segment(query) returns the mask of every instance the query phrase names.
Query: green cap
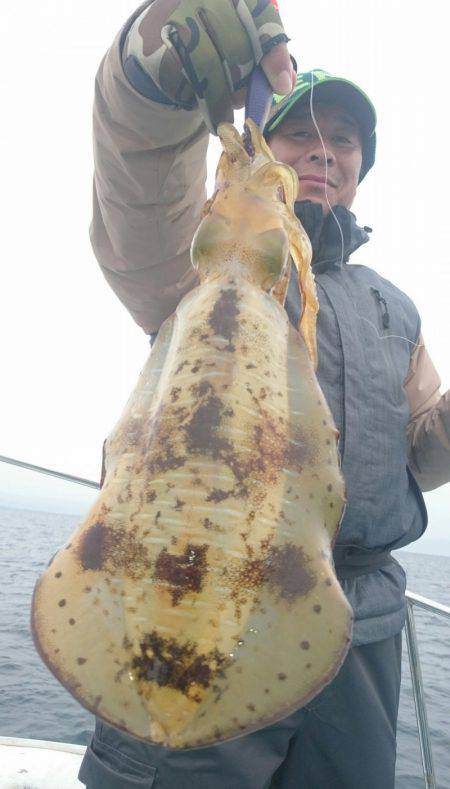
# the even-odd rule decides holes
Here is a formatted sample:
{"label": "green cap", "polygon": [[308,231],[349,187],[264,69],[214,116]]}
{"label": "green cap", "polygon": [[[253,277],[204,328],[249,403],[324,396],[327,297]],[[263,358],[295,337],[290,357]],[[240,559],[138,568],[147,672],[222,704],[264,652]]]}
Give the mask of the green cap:
{"label": "green cap", "polygon": [[313,109],[315,98],[334,102],[345,108],[355,119],[359,125],[362,137],[362,164],[359,179],[360,183],[374,163],[376,147],[376,111],[368,96],[356,85],[348,80],[336,77],[323,70],[316,69],[298,74],[295,88],[289,96],[281,95],[275,95],[269,117],[264,129],[265,136],[273,132],[295,105],[304,98],[309,96],[313,86]]}

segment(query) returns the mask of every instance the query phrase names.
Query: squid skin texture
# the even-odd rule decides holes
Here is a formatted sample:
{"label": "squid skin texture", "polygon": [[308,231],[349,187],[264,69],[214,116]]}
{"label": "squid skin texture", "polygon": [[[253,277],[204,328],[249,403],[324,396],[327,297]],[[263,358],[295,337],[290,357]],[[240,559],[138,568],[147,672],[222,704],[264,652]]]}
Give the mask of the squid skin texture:
{"label": "squid skin texture", "polygon": [[[199,273],[200,285],[187,294],[162,326],[145,367],[105,447],[106,473],[102,491],[66,546],[59,550],[34,588],[31,617],[35,645],[49,669],[83,706],[118,728],[146,741],[185,751],[233,739],[276,722],[306,704],[334,678],[348,651],[353,616],[333,569],[331,552],[345,507],[345,486],[339,463],[336,427],[314,373],[317,360],[315,325],[317,309],[309,240],[292,212],[298,184],[293,170],[274,161],[258,130],[249,122],[251,157],[234,127],[224,124],[219,130],[224,150],[218,168],[215,194],[207,203],[192,246],[192,260]],[[291,261],[297,266],[305,308],[298,330],[291,326],[283,307]]]}

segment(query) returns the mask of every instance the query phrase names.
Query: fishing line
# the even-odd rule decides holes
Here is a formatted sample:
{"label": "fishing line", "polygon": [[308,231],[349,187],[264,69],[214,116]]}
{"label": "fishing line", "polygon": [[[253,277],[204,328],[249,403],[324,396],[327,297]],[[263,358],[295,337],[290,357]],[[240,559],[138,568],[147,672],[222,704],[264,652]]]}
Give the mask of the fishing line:
{"label": "fishing line", "polygon": [[325,194],[328,206],[338,226],[341,237],[341,266],[343,265],[344,251],[344,241],[343,232],[339,221],[329,201],[327,188],[328,178],[328,169],[327,154],[321,133],[314,114],[313,105],[314,81],[314,74],[311,70],[311,80],[310,103],[310,113],[318,134],[323,150],[325,162]]}
{"label": "fishing line", "polygon": [[[314,82],[314,74],[311,70],[310,112],[312,119],[316,129],[323,149],[325,164],[325,195],[328,206],[339,229],[341,240],[341,259],[340,263],[342,268],[344,259],[344,238],[342,228],[338,219],[329,201],[327,188],[328,178],[328,169],[327,154],[323,139],[317,122],[314,113],[313,104]],[[380,335],[379,331],[374,323],[360,314],[357,310],[357,305],[352,301],[357,317],[369,324],[375,330],[378,340],[386,340],[390,338],[396,338],[404,340],[412,345],[416,347],[422,347],[423,343],[416,343],[408,338],[398,335],[391,334],[387,335]]]}

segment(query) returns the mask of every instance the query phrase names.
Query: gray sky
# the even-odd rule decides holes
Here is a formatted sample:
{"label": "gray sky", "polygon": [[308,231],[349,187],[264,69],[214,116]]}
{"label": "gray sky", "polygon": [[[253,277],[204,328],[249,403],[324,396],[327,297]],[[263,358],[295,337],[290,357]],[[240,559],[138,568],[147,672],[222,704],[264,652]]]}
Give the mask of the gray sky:
{"label": "gray sky", "polygon": [[[2,285],[0,299],[3,385],[0,396],[0,453],[93,479],[99,478],[102,441],[116,422],[149,352],[148,341],[103,280],[87,239],[91,208],[92,149],[91,142],[91,109],[95,74],[100,60],[121,25],[138,4],[124,0],[100,0],[87,4],[43,0],[39,3],[7,4],[0,74],[3,106],[9,109],[0,130],[1,146]],[[432,14],[413,14],[410,3],[400,0],[381,9],[364,0],[300,2],[281,0],[281,9],[299,69],[322,68],[357,82],[371,98],[378,112],[378,161],[361,186],[352,209],[361,223],[373,227],[372,240],[352,256],[352,262],[368,265],[395,283],[414,300],[422,317],[425,342],[442,379],[442,392],[450,386],[449,328],[450,288],[448,197],[450,168],[446,139],[450,118],[445,85],[448,69],[448,37],[444,3],[431,5]],[[83,513],[92,501],[92,492],[0,465],[0,504]],[[417,545],[418,550],[450,553],[450,489],[448,485],[426,496],[430,517],[428,532]],[[209,185],[210,189],[219,150],[214,139],[209,151]]]}

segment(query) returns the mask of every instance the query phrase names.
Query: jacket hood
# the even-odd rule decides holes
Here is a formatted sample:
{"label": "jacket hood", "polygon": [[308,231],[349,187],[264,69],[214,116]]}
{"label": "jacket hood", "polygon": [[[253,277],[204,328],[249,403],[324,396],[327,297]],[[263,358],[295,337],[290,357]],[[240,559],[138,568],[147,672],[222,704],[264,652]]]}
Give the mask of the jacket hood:
{"label": "jacket hood", "polygon": [[371,229],[367,227],[362,228],[357,224],[355,215],[348,209],[340,205],[334,206],[333,210],[341,228],[344,242],[342,255],[342,237],[335,217],[331,211],[324,218],[322,204],[308,200],[295,202],[294,210],[297,217],[301,222],[311,242],[313,251],[312,266],[313,273],[320,273],[328,268],[341,269],[343,263],[347,262],[351,254],[362,245],[368,242]]}

